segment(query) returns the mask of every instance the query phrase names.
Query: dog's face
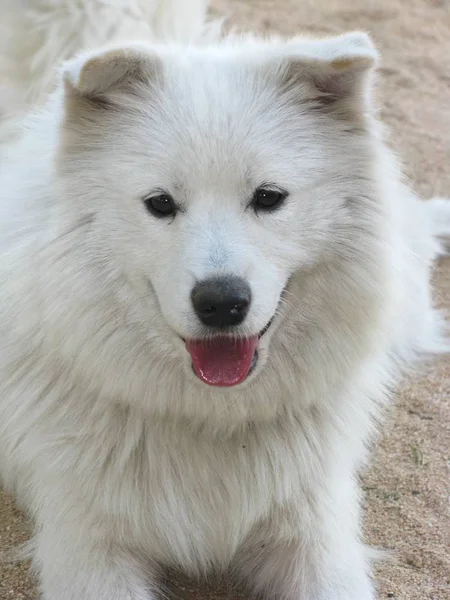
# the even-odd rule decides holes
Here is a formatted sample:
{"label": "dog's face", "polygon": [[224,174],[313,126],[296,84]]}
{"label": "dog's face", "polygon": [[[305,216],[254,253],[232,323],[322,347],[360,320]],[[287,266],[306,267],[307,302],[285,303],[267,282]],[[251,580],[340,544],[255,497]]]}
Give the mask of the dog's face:
{"label": "dog's face", "polygon": [[234,386],[256,377],[269,354],[269,343],[292,303],[289,280],[331,260],[342,244],[352,218],[351,198],[358,194],[369,163],[364,121],[366,87],[365,76],[374,59],[374,51],[365,36],[357,34],[326,41],[298,40],[283,44],[246,43],[199,50],[161,49],[136,46],[107,51],[69,63],[65,73],[65,114],[61,161],[64,185],[77,190],[79,207],[102,222],[99,252],[108,253],[140,291],[146,285],[149,295],[156,300],[161,322],[155,325],[166,338],[169,333],[177,351],[183,355],[188,373],[213,386]]}

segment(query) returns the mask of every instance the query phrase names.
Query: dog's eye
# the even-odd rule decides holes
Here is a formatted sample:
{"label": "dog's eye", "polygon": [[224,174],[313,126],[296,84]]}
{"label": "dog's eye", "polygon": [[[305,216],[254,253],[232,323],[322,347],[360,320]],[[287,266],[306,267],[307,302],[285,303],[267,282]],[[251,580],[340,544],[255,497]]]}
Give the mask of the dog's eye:
{"label": "dog's eye", "polygon": [[271,211],[275,210],[280,207],[288,195],[286,191],[276,189],[264,188],[261,187],[256,190],[253,197],[252,202],[253,207],[257,211]]}
{"label": "dog's eye", "polygon": [[149,213],[158,218],[164,218],[174,216],[176,212],[176,205],[174,199],[170,195],[165,193],[155,195],[151,196],[144,199],[144,203]]}

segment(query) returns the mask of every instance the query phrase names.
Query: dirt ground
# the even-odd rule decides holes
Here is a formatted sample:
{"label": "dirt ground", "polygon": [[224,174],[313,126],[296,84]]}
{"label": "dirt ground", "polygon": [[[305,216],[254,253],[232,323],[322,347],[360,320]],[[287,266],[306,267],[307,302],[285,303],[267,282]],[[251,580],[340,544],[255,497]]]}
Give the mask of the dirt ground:
{"label": "dirt ground", "polygon": [[[229,16],[232,23],[253,30],[271,30],[287,34],[306,32],[333,34],[356,28],[371,32],[383,54],[379,96],[382,117],[391,127],[393,145],[404,159],[406,173],[424,198],[434,194],[450,195],[450,1],[441,0],[216,0],[214,5],[219,13]],[[421,377],[409,382],[400,392],[372,461],[372,466],[362,480],[367,498],[365,527],[369,543],[393,551],[396,560],[379,566],[377,577],[380,599],[413,600],[450,600],[450,360],[443,359],[425,369]],[[28,564],[0,565],[0,600],[31,600],[36,597],[35,586],[28,573]],[[243,597],[226,583],[209,585],[188,581],[173,574],[169,576],[173,596],[187,600],[223,600]],[[0,493],[0,551],[27,539],[29,532],[27,522],[8,497]],[[438,303],[450,310],[450,260],[442,262],[436,274]]]}

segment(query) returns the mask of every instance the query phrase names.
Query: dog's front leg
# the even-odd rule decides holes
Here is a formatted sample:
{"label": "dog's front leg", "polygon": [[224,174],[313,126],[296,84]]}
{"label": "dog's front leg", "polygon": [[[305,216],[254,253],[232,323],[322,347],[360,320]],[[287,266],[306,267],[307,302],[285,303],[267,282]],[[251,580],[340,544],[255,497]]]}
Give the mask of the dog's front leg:
{"label": "dog's front leg", "polygon": [[150,565],[141,563],[125,548],[118,548],[115,544],[105,540],[101,544],[98,539],[94,544],[90,536],[84,534],[81,522],[78,530],[65,524],[59,529],[52,524],[45,524],[36,538],[35,565],[39,573],[43,600],[154,600],[152,570]]}
{"label": "dog's front leg", "polygon": [[274,508],[270,517],[249,538],[239,554],[237,568],[251,591],[268,600],[375,600],[374,592],[370,576],[370,570],[364,546],[359,540],[358,511],[358,502],[352,495],[328,496],[322,493],[314,499],[314,494],[302,498],[296,506]]}

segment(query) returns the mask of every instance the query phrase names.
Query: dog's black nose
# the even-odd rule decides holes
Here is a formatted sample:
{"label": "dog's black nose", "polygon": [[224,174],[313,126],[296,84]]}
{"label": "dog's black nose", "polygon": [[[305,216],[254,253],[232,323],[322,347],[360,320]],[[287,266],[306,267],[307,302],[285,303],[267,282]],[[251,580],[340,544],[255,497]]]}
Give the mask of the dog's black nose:
{"label": "dog's black nose", "polygon": [[222,328],[237,325],[243,322],[248,312],[251,300],[251,292],[247,283],[243,280],[237,277],[221,277],[207,280],[197,283],[192,291],[191,296],[193,306],[196,313],[201,322],[206,325],[211,327]]}

